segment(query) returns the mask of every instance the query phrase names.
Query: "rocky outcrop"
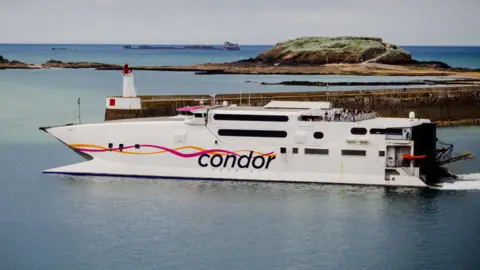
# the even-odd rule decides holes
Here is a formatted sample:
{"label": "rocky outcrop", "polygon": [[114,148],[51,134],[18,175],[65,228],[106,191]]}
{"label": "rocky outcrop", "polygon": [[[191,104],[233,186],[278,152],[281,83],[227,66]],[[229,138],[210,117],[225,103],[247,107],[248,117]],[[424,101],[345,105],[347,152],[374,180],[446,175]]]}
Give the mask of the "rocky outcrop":
{"label": "rocky outcrop", "polygon": [[0,55],[0,69],[30,69],[39,68],[32,65],[27,64],[22,62],[13,60],[9,60]]}
{"label": "rocky outcrop", "polygon": [[94,62],[64,62],[56,60],[51,60],[41,65],[44,68],[66,68],[75,69],[84,68],[105,69],[113,69],[117,70],[122,68],[122,66],[114,64],[110,64]]}
{"label": "rocky outcrop", "polygon": [[346,63],[360,63],[375,60],[372,62],[387,64],[407,64],[414,63],[411,54],[400,47],[383,42],[382,38],[360,37],[336,37],[332,38],[326,37],[304,37],[279,43],[272,49],[257,56],[255,60],[259,62],[274,64],[284,64],[288,65],[309,64]]}
{"label": "rocky outcrop", "polygon": [[[451,70],[452,68],[452,67],[445,63],[438,61],[419,61],[415,60],[409,65],[413,65],[417,67],[427,68],[436,69],[440,69]],[[470,70],[469,68],[468,70]]]}

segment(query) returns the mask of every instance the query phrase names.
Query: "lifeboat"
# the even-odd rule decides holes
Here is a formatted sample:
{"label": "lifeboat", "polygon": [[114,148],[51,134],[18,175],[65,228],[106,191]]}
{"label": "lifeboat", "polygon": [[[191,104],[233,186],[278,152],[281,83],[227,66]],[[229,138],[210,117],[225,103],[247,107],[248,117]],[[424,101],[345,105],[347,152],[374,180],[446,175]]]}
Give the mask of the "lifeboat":
{"label": "lifeboat", "polygon": [[415,160],[422,159],[426,158],[426,155],[415,156],[413,155],[407,154],[403,154],[403,159],[410,160]]}

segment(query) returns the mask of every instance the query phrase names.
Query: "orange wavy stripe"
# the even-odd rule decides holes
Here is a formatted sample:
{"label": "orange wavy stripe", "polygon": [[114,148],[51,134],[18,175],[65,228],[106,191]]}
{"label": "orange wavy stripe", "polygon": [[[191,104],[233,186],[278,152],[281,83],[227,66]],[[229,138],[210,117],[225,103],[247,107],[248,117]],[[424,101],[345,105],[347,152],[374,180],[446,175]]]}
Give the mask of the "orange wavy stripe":
{"label": "orange wavy stripe", "polygon": [[[152,152],[140,152],[124,151],[114,150],[111,152],[115,152],[123,154],[140,155],[146,155],[159,154],[169,152],[165,150],[164,150]],[[71,144],[70,147],[75,148],[91,148],[98,149],[107,150],[110,149],[102,146],[90,144]],[[193,149],[196,150],[201,151],[205,151],[206,149],[195,146],[181,146],[183,147],[174,148],[173,150]],[[236,153],[243,152],[248,152],[252,151],[254,153],[258,155],[263,155],[265,154],[260,152],[244,149],[245,150],[232,151]],[[229,154],[223,153],[219,153],[213,152],[210,154],[217,154],[223,156],[227,155]],[[265,155],[268,156],[276,156],[276,154],[271,154],[269,155]]]}

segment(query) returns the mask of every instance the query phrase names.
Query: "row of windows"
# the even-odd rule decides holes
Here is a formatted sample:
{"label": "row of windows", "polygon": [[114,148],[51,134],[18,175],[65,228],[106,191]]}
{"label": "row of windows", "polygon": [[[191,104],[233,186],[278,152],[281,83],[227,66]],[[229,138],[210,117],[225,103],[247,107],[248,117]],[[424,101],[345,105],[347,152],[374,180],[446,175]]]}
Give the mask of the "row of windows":
{"label": "row of windows", "polygon": [[[327,149],[306,148],[305,148],[303,152],[307,155],[329,155],[329,150]],[[366,150],[341,150],[341,154],[344,156],[366,156]],[[282,154],[286,154],[287,150],[284,146],[280,148],[280,153]],[[293,148],[292,151],[293,154],[298,154],[298,148]],[[385,156],[385,151],[379,151],[379,156],[381,157]]]}
{"label": "row of windows", "polygon": [[[383,129],[377,128],[374,128],[370,129],[370,134],[379,135],[379,134],[396,135],[402,135],[402,129],[400,128],[389,128]],[[356,135],[363,135],[367,134],[367,129],[365,128],[352,128],[351,130],[351,134]]]}
{"label": "row of windows", "polygon": [[[327,155],[329,154],[329,150],[327,149],[305,148],[303,152],[307,155]],[[343,150],[341,151],[342,155],[359,156],[366,156],[366,150]],[[281,146],[280,151],[281,155],[286,153],[286,148]],[[119,144],[119,150],[123,152],[124,146],[124,144]],[[293,148],[292,151],[293,154],[298,154],[298,148]],[[385,151],[379,151],[379,156],[383,157],[384,155],[385,157]],[[109,149],[113,149],[113,144],[109,142],[108,147]],[[135,144],[135,149],[140,149],[140,145],[139,144]]]}
{"label": "row of windows", "polygon": [[[249,137],[266,137],[279,138],[283,138],[287,137],[287,131],[269,130],[248,130],[226,129],[220,129],[217,133],[221,136],[226,136]],[[390,129],[371,129],[369,134],[377,134],[398,135],[402,135],[402,129]],[[363,135],[367,134],[367,130],[364,128],[352,128],[351,133],[355,135]],[[316,139],[320,139],[324,138],[324,134],[321,132],[315,132],[312,136]]]}
{"label": "row of windows", "polygon": [[288,116],[282,115],[255,115],[233,114],[215,114],[213,118],[216,120],[238,121],[251,121],[272,122],[288,122],[289,118]]}
{"label": "row of windows", "polygon": [[[119,144],[119,148],[118,146],[119,151],[123,151],[124,147],[124,144]],[[108,146],[109,150],[112,151],[113,147],[113,143],[109,143]],[[140,149],[140,144],[135,144],[134,147],[136,149]]]}
{"label": "row of windows", "polygon": [[285,131],[269,130],[243,130],[225,129],[221,129],[219,130],[218,131],[218,135],[222,136],[226,136],[247,137],[262,137],[281,138],[286,138],[287,136],[287,132]]}
{"label": "row of windows", "polygon": [[[287,137],[287,132],[285,131],[271,130],[247,130],[227,129],[222,129],[218,130],[218,135],[223,136],[247,137],[266,137],[279,138],[283,138]],[[316,139],[322,139],[325,135],[321,132],[315,132],[312,136]]]}
{"label": "row of windows", "polygon": [[[237,114],[216,114],[212,117],[216,120],[235,121],[249,121],[272,122],[289,122],[289,117],[285,115],[259,115]],[[378,135],[381,134],[398,135],[402,135],[402,128],[385,128],[387,129],[376,128],[370,129],[370,134]],[[368,132],[366,128],[351,128],[351,134],[356,135],[364,135]],[[195,114],[195,117],[204,117],[206,114]],[[320,138],[314,137],[317,139],[323,138],[323,135],[320,131],[321,136]]]}
{"label": "row of windows", "polygon": [[[218,135],[223,136],[249,137],[266,137],[279,138],[283,138],[287,137],[287,131],[269,130],[248,130],[226,129],[218,129]],[[371,129],[369,134],[379,134],[398,135],[402,135],[402,129]],[[352,128],[351,132],[355,135],[365,135],[367,131],[365,128]],[[320,139],[324,138],[324,134],[321,132],[314,132],[313,137],[316,139]]]}
{"label": "row of windows", "polygon": [[[248,130],[226,129],[220,129],[217,133],[221,136],[225,136],[248,137],[266,137],[279,138],[283,138],[287,137],[287,131],[269,130]],[[402,135],[402,129],[371,129],[369,134],[377,134],[398,135]],[[352,128],[351,133],[355,135],[365,135],[367,131],[365,128]],[[313,137],[316,139],[320,139],[324,138],[324,134],[321,132],[314,132]]]}

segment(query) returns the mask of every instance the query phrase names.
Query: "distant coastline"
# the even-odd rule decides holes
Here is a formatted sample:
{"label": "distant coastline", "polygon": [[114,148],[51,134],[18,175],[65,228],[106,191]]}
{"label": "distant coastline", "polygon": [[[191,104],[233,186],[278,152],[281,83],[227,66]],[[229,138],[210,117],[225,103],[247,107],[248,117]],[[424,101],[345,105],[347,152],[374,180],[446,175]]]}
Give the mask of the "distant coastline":
{"label": "distant coastline", "polygon": [[[443,76],[456,75],[472,77],[480,77],[480,69],[468,68],[454,68],[440,61],[418,61],[412,58],[410,53],[395,45],[386,43],[381,38],[361,37],[305,37],[278,43],[269,50],[263,52],[255,57],[244,60],[224,63],[209,63],[188,65],[162,66],[152,65],[130,66],[134,70],[194,72],[198,75],[239,74],[249,74],[268,75],[272,74],[291,75],[354,75],[377,76]],[[4,58],[0,56],[0,69],[47,69],[51,68],[82,69],[87,68],[99,70],[121,70],[123,66],[116,64],[83,61],[77,62],[65,62],[57,60],[51,60],[41,64],[30,64]],[[150,46],[134,48],[147,50],[156,49],[184,49],[215,50],[219,48],[211,46],[195,45],[177,46]],[[127,49],[135,49],[130,45],[125,45]],[[227,43],[223,46],[237,46]]]}
{"label": "distant coastline", "polygon": [[164,46],[146,45],[126,45],[122,47],[125,49],[150,50],[216,50],[223,51],[221,50],[235,51],[239,51],[240,49],[239,45],[236,43],[225,42],[223,46],[224,47],[219,47],[208,45],[194,45],[174,46],[170,46],[162,45]]}
{"label": "distant coastline", "polygon": [[[458,68],[453,68],[449,67],[439,68],[429,66],[413,65],[393,65],[377,64],[373,63],[369,64],[337,64],[315,65],[281,65],[275,66],[258,64],[253,59],[229,63],[211,64],[202,64],[181,66],[130,66],[132,70],[155,71],[194,72],[197,75],[247,74],[252,75],[347,75],[370,76],[457,76],[480,77],[480,69]],[[107,70],[122,70],[122,65],[95,62],[64,62],[56,60],[51,60],[44,63],[35,65],[13,60],[6,59],[0,56],[0,70],[5,69],[84,69]]]}

